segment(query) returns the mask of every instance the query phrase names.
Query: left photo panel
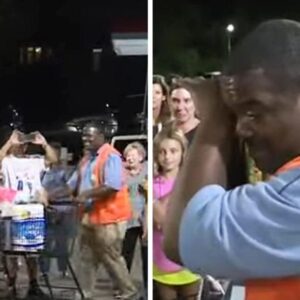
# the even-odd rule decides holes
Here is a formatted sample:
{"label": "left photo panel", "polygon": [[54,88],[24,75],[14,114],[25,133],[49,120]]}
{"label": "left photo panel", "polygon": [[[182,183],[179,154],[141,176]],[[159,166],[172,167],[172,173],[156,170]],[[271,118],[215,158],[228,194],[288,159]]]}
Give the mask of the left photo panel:
{"label": "left photo panel", "polygon": [[3,43],[0,49],[0,84],[1,88],[0,121],[0,262],[0,299],[47,299],[63,300],[73,299],[134,300],[147,299],[148,249],[147,203],[148,185],[147,91],[148,55],[148,0],[104,1],[33,0],[28,2],[6,1],[0,4],[0,34]]}

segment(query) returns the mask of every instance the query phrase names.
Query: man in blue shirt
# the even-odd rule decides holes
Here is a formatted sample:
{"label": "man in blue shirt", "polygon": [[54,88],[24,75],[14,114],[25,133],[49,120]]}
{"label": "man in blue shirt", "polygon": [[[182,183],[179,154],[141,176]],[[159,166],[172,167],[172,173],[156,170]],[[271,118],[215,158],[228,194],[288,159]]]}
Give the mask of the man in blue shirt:
{"label": "man in blue shirt", "polygon": [[[170,258],[184,265],[196,273],[207,274],[239,281],[258,278],[276,278],[300,275],[300,205],[299,201],[300,187],[300,137],[300,23],[287,20],[273,20],[262,24],[246,38],[234,51],[224,71],[224,75],[219,80],[202,82],[195,80],[186,80],[182,82],[194,94],[202,118],[194,139],[187,159],[180,173],[171,201],[165,229],[165,249]],[[284,168],[268,181],[254,185],[243,185],[227,191],[227,167],[231,150],[230,142],[235,133],[247,144],[250,154],[260,169],[269,174],[274,174],[283,166]]]}
{"label": "man in blue shirt", "polygon": [[[70,187],[77,195],[77,201],[82,204],[85,213],[84,214],[81,221],[79,242],[80,248],[80,268],[79,277],[84,293],[86,299],[92,298],[93,290],[96,278],[98,266],[103,263],[103,264],[111,278],[114,282],[120,293],[120,299],[125,300],[134,300],[138,298],[138,292],[131,279],[122,254],[122,245],[125,234],[128,219],[130,218],[131,210],[129,199],[118,196],[125,190],[123,174],[123,167],[122,160],[119,153],[111,146],[105,142],[104,127],[100,124],[89,123],[84,127],[82,137],[85,149],[87,154],[77,171],[70,179],[68,183]],[[105,155],[105,149],[109,149],[108,156]],[[99,210],[99,204],[103,203]],[[128,208],[128,214],[124,207]],[[103,160],[103,168],[101,163]],[[76,299],[80,295],[76,295]],[[97,218],[95,221],[95,214]]]}

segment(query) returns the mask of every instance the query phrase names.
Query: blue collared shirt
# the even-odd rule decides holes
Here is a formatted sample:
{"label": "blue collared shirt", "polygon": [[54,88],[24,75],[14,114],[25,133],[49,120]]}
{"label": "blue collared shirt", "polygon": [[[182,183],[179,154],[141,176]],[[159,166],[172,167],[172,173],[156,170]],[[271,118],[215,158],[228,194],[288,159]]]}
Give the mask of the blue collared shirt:
{"label": "blue collared shirt", "polygon": [[[110,154],[104,166],[104,185],[112,188],[116,190],[120,190],[122,186],[122,161],[120,157],[116,154]],[[92,156],[85,165],[81,180],[79,187],[79,193],[94,188],[92,181],[92,175],[96,161],[96,156]],[[75,171],[71,177],[68,182],[69,187],[73,190],[75,189],[77,184],[78,178],[78,171]]]}
{"label": "blue collared shirt", "polygon": [[179,250],[183,264],[193,272],[201,274],[209,274],[216,277],[240,281],[253,278],[268,278],[300,275],[300,167],[280,174],[268,181],[253,185],[247,184],[228,191],[217,185],[211,185],[203,188],[196,193],[186,207],[181,221],[179,239]]}

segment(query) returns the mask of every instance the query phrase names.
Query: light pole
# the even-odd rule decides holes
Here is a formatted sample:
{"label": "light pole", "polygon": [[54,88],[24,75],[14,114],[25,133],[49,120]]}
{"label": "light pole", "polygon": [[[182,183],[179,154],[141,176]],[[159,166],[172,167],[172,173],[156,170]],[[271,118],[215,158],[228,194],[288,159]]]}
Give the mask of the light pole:
{"label": "light pole", "polygon": [[232,33],[234,32],[235,28],[233,24],[228,24],[226,28],[227,36],[227,46],[228,56],[231,52],[231,41]]}

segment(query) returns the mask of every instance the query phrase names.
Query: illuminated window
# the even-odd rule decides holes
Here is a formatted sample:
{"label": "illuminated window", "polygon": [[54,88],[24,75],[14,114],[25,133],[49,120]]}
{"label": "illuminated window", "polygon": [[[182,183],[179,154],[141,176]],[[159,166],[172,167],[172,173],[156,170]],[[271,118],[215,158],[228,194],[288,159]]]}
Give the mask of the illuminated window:
{"label": "illuminated window", "polygon": [[19,50],[19,60],[20,64],[31,64],[40,62],[42,59],[47,58],[47,59],[51,57],[53,53],[51,48],[33,47],[21,47]]}

